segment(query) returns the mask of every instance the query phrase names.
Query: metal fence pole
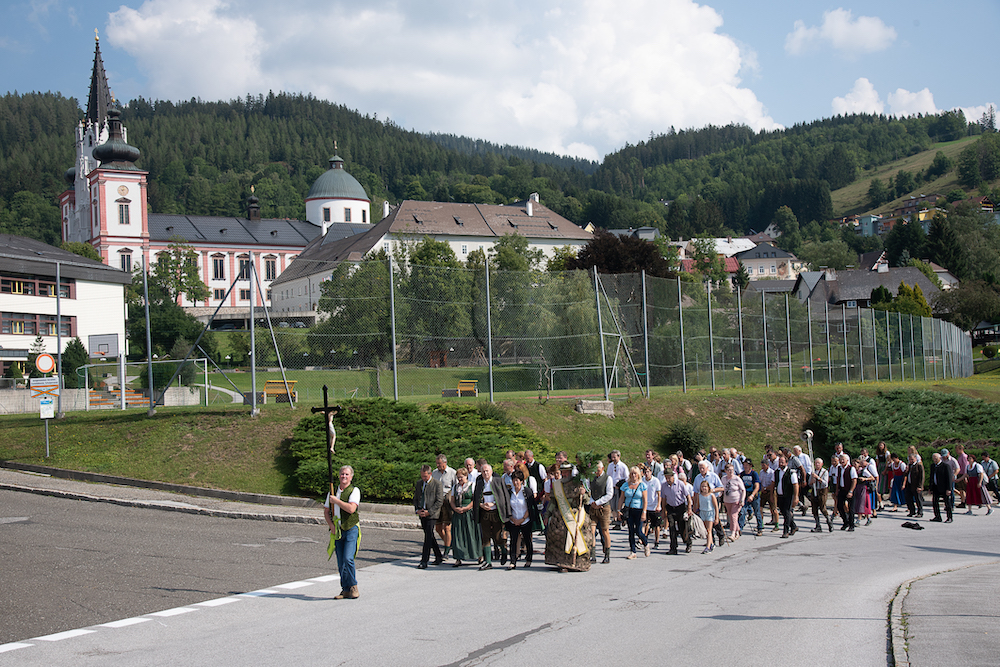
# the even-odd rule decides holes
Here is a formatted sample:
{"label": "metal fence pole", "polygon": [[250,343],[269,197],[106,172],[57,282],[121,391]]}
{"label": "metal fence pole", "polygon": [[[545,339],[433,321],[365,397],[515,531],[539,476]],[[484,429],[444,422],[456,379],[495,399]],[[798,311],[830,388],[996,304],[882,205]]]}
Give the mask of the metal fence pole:
{"label": "metal fence pole", "polygon": [[148,287],[148,269],[146,257],[143,254],[142,259],[144,301],[147,367],[147,381],[149,393],[149,406],[147,416],[155,416],[155,392],[153,378],[151,339]]}
{"label": "metal fence pole", "polygon": [[[489,393],[489,399],[491,403],[494,401],[494,371],[493,366],[492,343],[491,308],[489,270],[488,255],[485,259],[485,281],[486,291],[487,325],[488,357]],[[602,336],[602,354],[603,352],[603,334]],[[605,390],[606,398],[607,401],[607,390]],[[596,279],[596,266],[595,268],[595,281]]]}
{"label": "metal fence pole", "polygon": [[[872,325],[873,347],[873,358],[875,379],[876,383],[879,379],[877,356],[877,349],[876,322],[875,310],[870,308]],[[859,328],[860,326],[860,307],[859,309]]]}
{"label": "metal fence pole", "polygon": [[909,314],[910,349],[911,353],[911,375],[913,380],[917,381],[916,372],[915,345],[914,341],[913,318],[913,314]]}
{"label": "metal fence pole", "polygon": [[829,384],[833,385],[832,355],[831,340],[829,318],[829,301],[824,301],[825,324],[826,332],[827,363],[828,367],[828,376]]}
{"label": "metal fence pole", "polygon": [[746,371],[745,364],[744,339],[742,313],[742,308],[741,295],[742,291],[738,286],[737,290],[738,304],[738,318],[739,328],[740,350],[741,387],[746,388]]}
{"label": "metal fence pole", "polygon": [[[863,359],[864,359],[863,352],[862,320],[861,310],[860,306],[856,306],[858,328],[859,348],[860,381],[864,384]],[[875,372],[875,380],[878,381],[877,365],[877,361],[876,359]],[[873,331],[873,345],[874,343],[874,329]]]}
{"label": "metal fence pole", "polygon": [[393,373],[393,380],[394,400],[399,401],[398,380],[398,368],[396,344],[396,329],[394,299],[394,268],[392,256],[390,253],[388,259],[388,272],[390,303],[390,325]]}
{"label": "metal fence pole", "polygon": [[678,313],[679,315],[679,331],[681,350],[681,360],[682,382],[683,392],[687,392],[686,373],[686,364],[684,339],[683,316],[681,284],[680,278],[678,276],[677,281]]}
{"label": "metal fence pole", "polygon": [[790,333],[790,318],[789,311],[788,294],[785,292],[785,304],[786,326],[786,338],[788,366],[789,387],[793,387],[792,366],[792,353]]}
{"label": "metal fence pole", "polygon": [[849,375],[849,364],[847,320],[846,317],[846,304],[842,302],[842,320],[844,331],[845,362],[844,366],[845,368],[845,383],[850,384]]}
{"label": "metal fence pole", "polygon": [[899,336],[900,373],[900,377],[901,381],[905,381],[905,367],[903,347],[902,322],[901,313],[897,311],[897,328]]}
{"label": "metal fence pole", "polygon": [[646,382],[646,395],[647,401],[650,397],[650,384],[649,345],[647,303],[646,273],[643,269],[641,274],[642,284],[642,298],[643,320],[644,354],[644,358]]}
{"label": "metal fence pole", "polygon": [[713,392],[716,388],[714,357],[714,342],[712,316],[711,299],[711,280],[706,281],[708,308],[709,341],[710,345],[710,356],[709,354],[711,373],[711,381]]}
{"label": "metal fence pole", "polygon": [[600,302],[600,289],[598,283],[598,277],[597,268],[595,264],[594,269],[594,280],[595,296],[597,307],[597,312],[599,340],[601,353],[601,366],[605,400],[610,400],[606,363],[606,353],[604,345],[604,336]]}
{"label": "metal fence pole", "polygon": [[247,278],[251,280],[250,301],[250,321],[251,355],[251,416],[258,416],[260,412],[257,406],[256,385],[256,371],[257,361],[255,341],[255,291],[252,280],[254,258],[254,254],[252,251],[248,253],[249,258],[248,263],[250,275]]}
{"label": "metal fence pole", "polygon": [[931,341],[931,357],[933,361],[934,373],[934,380],[937,381],[938,377],[937,349],[935,344],[934,325],[935,320],[932,317],[930,321]]}
{"label": "metal fence pole", "polygon": [[766,386],[769,387],[769,370],[767,346],[766,306],[765,292],[761,291],[762,299],[762,325],[763,337],[764,359],[765,374]]}
{"label": "metal fence pole", "polygon": [[810,381],[810,385],[814,386],[814,359],[812,356],[813,352],[813,342],[811,312],[811,302],[807,297],[806,301],[807,307],[808,343],[809,363]]}
{"label": "metal fence pole", "polygon": [[891,358],[892,353],[891,346],[890,325],[889,314],[888,310],[885,311],[887,342],[886,341],[887,351],[886,349],[887,357],[888,378],[890,383],[892,382],[893,378]]}

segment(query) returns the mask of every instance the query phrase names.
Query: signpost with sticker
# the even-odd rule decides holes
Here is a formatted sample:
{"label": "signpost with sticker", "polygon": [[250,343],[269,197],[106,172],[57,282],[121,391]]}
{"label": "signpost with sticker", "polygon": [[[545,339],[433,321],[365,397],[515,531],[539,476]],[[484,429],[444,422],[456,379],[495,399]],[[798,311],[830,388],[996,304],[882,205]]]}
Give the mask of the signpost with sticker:
{"label": "signpost with sticker", "polygon": [[[49,445],[49,420],[55,417],[55,399],[60,393],[60,386],[59,377],[30,378],[30,388],[32,392],[32,398],[40,398],[40,418],[44,420],[45,426],[46,458],[50,456]],[[47,357],[52,362],[52,356],[44,354],[38,358]],[[40,371],[46,362],[42,360],[42,365],[36,365]]]}

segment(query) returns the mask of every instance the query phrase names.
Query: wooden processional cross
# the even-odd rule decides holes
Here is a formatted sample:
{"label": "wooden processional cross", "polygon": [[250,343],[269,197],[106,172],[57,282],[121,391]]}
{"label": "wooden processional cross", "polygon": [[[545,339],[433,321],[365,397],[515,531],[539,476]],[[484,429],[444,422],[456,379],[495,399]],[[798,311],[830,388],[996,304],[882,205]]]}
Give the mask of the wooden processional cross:
{"label": "wooden processional cross", "polygon": [[323,407],[315,407],[311,408],[311,413],[324,413],[326,418],[327,426],[327,450],[328,474],[331,494],[336,494],[335,482],[332,463],[332,455],[334,451],[336,436],[335,428],[333,422],[334,416],[340,412],[342,408],[338,405],[330,406],[328,400],[328,388],[326,384],[323,387]]}

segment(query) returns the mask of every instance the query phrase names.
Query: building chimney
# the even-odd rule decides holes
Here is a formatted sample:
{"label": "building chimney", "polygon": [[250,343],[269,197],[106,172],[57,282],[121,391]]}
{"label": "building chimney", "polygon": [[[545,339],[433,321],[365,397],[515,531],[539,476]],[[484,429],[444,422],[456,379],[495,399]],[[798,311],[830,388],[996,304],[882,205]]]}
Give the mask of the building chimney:
{"label": "building chimney", "polygon": [[389,217],[388,216],[390,212],[390,205],[388,201],[387,200],[383,202],[383,219],[387,217]]}
{"label": "building chimney", "polygon": [[526,202],[526,212],[527,216],[531,217],[533,214],[533,202],[531,198],[529,198]]}
{"label": "building chimney", "polygon": [[539,203],[540,199],[539,198],[539,194],[536,192],[530,194],[528,199],[533,202],[535,203]]}

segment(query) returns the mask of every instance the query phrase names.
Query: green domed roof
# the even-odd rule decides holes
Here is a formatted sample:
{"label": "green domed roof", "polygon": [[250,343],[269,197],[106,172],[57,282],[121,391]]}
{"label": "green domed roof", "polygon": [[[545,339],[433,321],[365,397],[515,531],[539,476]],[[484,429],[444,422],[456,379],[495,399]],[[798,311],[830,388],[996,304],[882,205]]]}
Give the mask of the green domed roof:
{"label": "green domed roof", "polygon": [[362,185],[344,169],[344,159],[338,156],[332,156],[330,160],[330,169],[319,177],[313,184],[306,197],[307,200],[316,198],[327,199],[351,199],[367,201],[371,202]]}

